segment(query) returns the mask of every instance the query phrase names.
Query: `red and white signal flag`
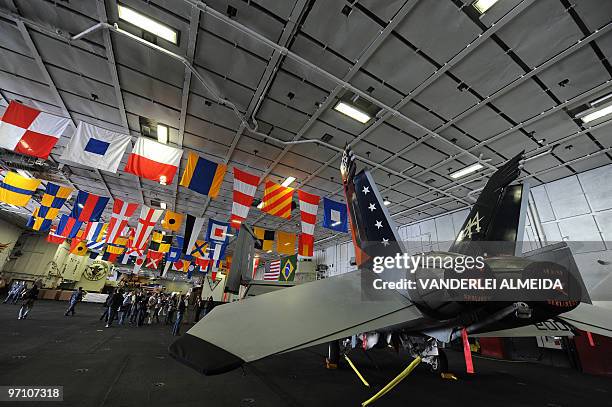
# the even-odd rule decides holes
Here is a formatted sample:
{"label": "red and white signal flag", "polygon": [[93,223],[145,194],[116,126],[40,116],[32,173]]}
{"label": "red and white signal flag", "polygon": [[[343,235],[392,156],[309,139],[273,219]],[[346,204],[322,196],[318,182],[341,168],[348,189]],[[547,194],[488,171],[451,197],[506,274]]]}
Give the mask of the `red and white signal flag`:
{"label": "red and white signal flag", "polygon": [[136,142],[129,157],[126,165],[123,171],[164,184],[171,184],[176,173],[180,162],[183,150],[169,146],[141,136]]}
{"label": "red and white signal flag", "polygon": [[138,223],[135,235],[133,240],[132,247],[136,249],[144,249],[147,243],[147,241],[152,231],[163,212],[163,209],[154,209],[143,205],[141,210],[141,214]]}
{"label": "red and white signal flag", "polygon": [[255,193],[260,180],[258,176],[250,174],[235,167],[233,169],[234,180],[232,213],[230,220],[231,227],[239,228],[241,224],[247,217],[254,198]]}
{"label": "red and white signal flag", "polygon": [[51,151],[70,122],[68,118],[60,117],[43,112],[15,101],[11,101],[3,116],[0,120],[0,147],[22,154],[44,159],[47,159]]}
{"label": "red and white signal flag", "polygon": [[138,207],[138,203],[129,203],[117,198],[115,198],[113,206],[113,212],[111,216],[107,230],[106,243],[115,243],[116,238],[122,234],[130,218]]}
{"label": "red and white signal flag", "polygon": [[313,257],[314,232],[320,197],[316,195],[308,193],[298,189],[298,194],[300,210],[302,232],[300,236],[298,254],[303,257]]}

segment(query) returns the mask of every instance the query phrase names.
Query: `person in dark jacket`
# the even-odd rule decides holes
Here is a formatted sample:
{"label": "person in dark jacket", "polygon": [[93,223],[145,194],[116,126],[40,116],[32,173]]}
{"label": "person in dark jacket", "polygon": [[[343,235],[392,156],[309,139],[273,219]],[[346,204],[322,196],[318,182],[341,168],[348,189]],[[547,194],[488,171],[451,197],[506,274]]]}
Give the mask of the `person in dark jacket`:
{"label": "person in dark jacket", "polygon": [[148,305],[150,297],[150,294],[144,292],[141,298],[139,306],[139,310],[137,326],[139,327],[144,325],[146,321],[148,310]]}
{"label": "person in dark jacket", "polygon": [[170,298],[168,300],[167,309],[167,313],[165,319],[165,325],[170,325],[168,324],[173,323],[174,314],[176,310],[176,305],[177,301],[176,297],[173,293]]}
{"label": "person in dark jacket", "polygon": [[114,290],[108,294],[104,303],[103,304],[104,311],[102,315],[101,315],[99,319],[100,321],[104,319],[105,323],[106,322],[108,321],[109,305],[114,292]]}
{"label": "person in dark jacket", "polygon": [[119,289],[118,291],[113,294],[109,303],[109,307],[108,320],[106,326],[108,329],[112,324],[113,320],[117,317],[118,311],[123,303],[124,299],[123,294],[123,290]]}
{"label": "person in dark jacket", "polygon": [[194,323],[196,323],[200,320],[201,314],[205,306],[205,304],[201,297],[201,296],[198,295],[195,301],[194,308]]}
{"label": "person in dark jacket", "polygon": [[38,297],[39,291],[36,283],[29,289],[30,290],[25,291],[22,295],[23,302],[19,312],[18,319],[25,319],[32,308],[34,304]]}
{"label": "person in dark jacket", "polygon": [[83,292],[82,287],[79,287],[78,290],[74,291],[71,296],[69,302],[69,306],[66,312],[65,311],[65,316],[68,316],[70,313],[73,317],[75,314],[75,308],[77,303],[83,300]]}
{"label": "person in dark jacket", "polygon": [[178,299],[177,311],[176,318],[173,328],[172,335],[176,336],[180,335],[180,328],[182,321],[184,315],[187,308],[186,301],[186,300],[183,295],[180,295]]}

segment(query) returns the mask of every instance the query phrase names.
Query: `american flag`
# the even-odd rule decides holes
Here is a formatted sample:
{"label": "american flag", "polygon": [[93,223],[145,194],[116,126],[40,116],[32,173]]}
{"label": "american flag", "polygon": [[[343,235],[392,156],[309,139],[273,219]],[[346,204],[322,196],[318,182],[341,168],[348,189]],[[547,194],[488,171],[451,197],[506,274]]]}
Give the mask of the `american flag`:
{"label": "american flag", "polygon": [[280,274],[280,264],[281,264],[280,260],[274,260],[269,263],[269,269],[267,269],[264,273],[263,280],[272,281],[278,281]]}

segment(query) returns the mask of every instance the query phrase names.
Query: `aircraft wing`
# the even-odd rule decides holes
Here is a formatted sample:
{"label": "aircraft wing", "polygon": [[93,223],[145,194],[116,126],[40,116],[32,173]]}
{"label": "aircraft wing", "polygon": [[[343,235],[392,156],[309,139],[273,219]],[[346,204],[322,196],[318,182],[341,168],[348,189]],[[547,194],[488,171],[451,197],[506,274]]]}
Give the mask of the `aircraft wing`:
{"label": "aircraft wing", "polygon": [[361,272],[357,271],[335,277],[296,286],[216,307],[184,335],[170,346],[170,354],[175,358],[204,374],[219,374],[236,368],[246,362],[254,361],[265,357],[343,338],[355,334],[400,324],[417,324],[423,316],[409,300],[400,294],[388,292],[384,301],[365,301],[361,294]]}

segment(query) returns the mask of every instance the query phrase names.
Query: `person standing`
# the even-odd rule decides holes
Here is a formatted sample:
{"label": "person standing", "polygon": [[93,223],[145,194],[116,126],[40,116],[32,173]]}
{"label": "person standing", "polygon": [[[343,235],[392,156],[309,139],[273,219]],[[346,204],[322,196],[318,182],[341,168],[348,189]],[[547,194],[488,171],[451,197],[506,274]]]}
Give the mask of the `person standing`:
{"label": "person standing", "polygon": [[124,299],[123,296],[123,291],[124,290],[120,289],[113,294],[109,303],[108,322],[107,320],[106,328],[109,328],[112,324],[113,320],[117,317],[118,311],[122,304]]}
{"label": "person standing", "polygon": [[154,318],[157,324],[158,323],[159,325],[159,316],[161,312],[162,308],[162,294],[160,293],[158,293],[156,297],[156,302],[154,312]]}
{"label": "person standing", "polygon": [[157,304],[157,293],[153,293],[149,298],[147,303],[148,315],[148,319],[147,324],[151,326],[154,316],[155,312],[155,308]]}
{"label": "person standing", "polygon": [[201,296],[198,295],[195,301],[194,310],[194,323],[197,323],[200,319],[201,314],[205,305],[205,304],[202,299]]}
{"label": "person standing", "polygon": [[22,296],[23,300],[22,305],[19,311],[18,320],[25,319],[32,308],[34,304],[38,297],[39,291],[36,283],[34,283],[31,289],[24,292]]}
{"label": "person standing", "polygon": [[100,321],[104,319],[105,322],[109,321],[108,320],[109,307],[111,299],[114,293],[114,290],[110,290],[112,291],[107,295],[105,302],[103,303],[104,311],[102,315],[101,315],[99,319]]}
{"label": "person standing", "polygon": [[120,312],[120,316],[118,324],[123,325],[125,321],[127,316],[129,315],[132,305],[132,299],[133,297],[131,292],[125,296],[125,297],[121,306]]}
{"label": "person standing", "polygon": [[147,307],[149,299],[149,298],[148,294],[144,293],[143,293],[139,302],[139,307],[137,325],[138,327],[142,326],[145,322],[147,314]]}
{"label": "person standing", "polygon": [[160,298],[161,298],[161,306],[159,315],[165,317],[167,313],[168,302],[168,298],[167,294],[162,294]]}
{"label": "person standing", "polygon": [[132,312],[130,318],[130,324],[137,324],[138,322],[138,316],[141,298],[141,292],[139,291],[138,290],[133,298],[132,307]]}
{"label": "person standing", "polygon": [[182,294],[181,296],[180,294],[178,301],[176,319],[173,327],[173,331],[172,332],[173,336],[178,336],[180,333],[180,328],[184,314],[187,308],[186,303],[186,301]]}
{"label": "person standing", "polygon": [[74,317],[76,304],[81,301],[82,301],[83,297],[83,292],[82,287],[79,287],[78,290],[74,291],[71,296],[69,300],[69,306],[66,312],[65,311],[65,316],[67,316],[70,314]]}
{"label": "person standing", "polygon": [[173,322],[174,312],[175,314],[177,300],[175,294],[172,294],[170,298],[168,299],[167,312],[165,319],[165,325],[168,325]]}
{"label": "person standing", "polygon": [[209,297],[206,303],[205,312],[205,317],[214,307],[214,301],[212,296],[209,296]]}

